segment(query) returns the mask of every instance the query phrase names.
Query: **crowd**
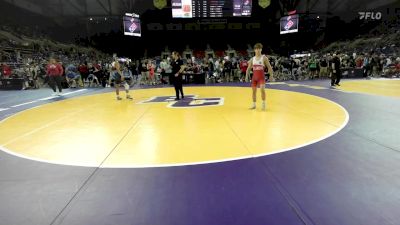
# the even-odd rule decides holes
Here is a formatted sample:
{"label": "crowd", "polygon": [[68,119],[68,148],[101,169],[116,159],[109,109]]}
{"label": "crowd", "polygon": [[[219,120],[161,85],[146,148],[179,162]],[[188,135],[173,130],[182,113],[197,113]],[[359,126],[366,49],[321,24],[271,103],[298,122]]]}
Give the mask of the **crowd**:
{"label": "crowd", "polygon": [[[73,45],[67,45],[50,41],[46,39],[35,42],[27,49],[17,45],[4,37],[1,41],[0,56],[0,79],[19,78],[24,80],[23,89],[39,88],[44,85],[48,84],[49,79],[48,64],[50,59],[55,59],[62,68],[61,75],[63,88],[91,87],[93,86],[106,87],[113,84],[110,76],[112,57],[97,50]],[[331,77],[334,71],[333,67],[334,55],[338,57],[340,70],[343,76],[349,75],[349,70],[354,69],[361,71],[362,77],[400,77],[400,46],[395,41],[399,39],[400,33],[396,33],[386,38],[384,42],[371,46],[359,45],[360,41],[356,40],[348,44],[336,43],[318,52],[303,52],[285,56],[273,54],[268,54],[277,81],[292,80],[306,80],[319,78],[324,79]],[[207,82],[221,83],[226,82],[244,82],[245,74],[250,56],[246,54],[238,54],[234,57],[225,56],[215,57],[196,57],[190,55],[182,60],[185,67],[184,74],[204,74]],[[120,58],[122,72],[124,77],[130,78],[132,84],[148,85],[165,84],[170,83],[171,77],[171,59],[169,55],[163,57],[149,57],[138,60]],[[353,49],[345,48],[354,45]],[[363,43],[369,43],[366,39]]]}
{"label": "crowd", "polygon": [[[400,56],[380,54],[376,52],[347,54],[349,53],[334,52],[336,53],[319,54],[315,53],[299,54],[289,57],[268,55],[277,81],[292,80],[306,80],[320,78],[322,79],[330,77],[332,73],[333,56],[336,54],[340,61],[340,67],[343,72],[343,76],[349,75],[347,71],[351,69],[360,69],[363,77],[400,77]],[[87,57],[83,60],[73,59],[66,57],[55,57],[53,56],[49,58],[55,58],[62,67],[63,86],[73,88],[98,86],[107,87],[110,83],[111,58],[95,59],[91,59]],[[229,82],[244,82],[244,78],[248,63],[249,57],[245,56],[231,58],[226,56],[219,58],[191,58],[183,60],[186,74],[205,74],[207,82],[214,82],[218,83]],[[161,59],[151,58],[133,61],[127,60],[121,62],[123,74],[139,84],[146,85],[166,84],[170,81],[171,65],[171,58]],[[9,78],[24,78],[24,89],[33,88],[38,88],[49,81],[48,80],[46,67],[49,61],[42,60],[29,60],[29,63],[10,63],[4,62],[0,64],[0,76],[2,79]]]}

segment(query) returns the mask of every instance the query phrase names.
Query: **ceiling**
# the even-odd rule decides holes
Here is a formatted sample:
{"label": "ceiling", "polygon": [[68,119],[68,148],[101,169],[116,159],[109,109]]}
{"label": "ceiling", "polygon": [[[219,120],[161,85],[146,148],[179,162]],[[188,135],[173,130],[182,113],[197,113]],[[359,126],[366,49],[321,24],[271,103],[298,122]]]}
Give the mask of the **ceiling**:
{"label": "ceiling", "polygon": [[143,13],[145,10],[153,7],[152,0],[1,0],[6,2],[38,14],[50,17],[74,16],[75,17],[120,16],[127,12]]}
{"label": "ceiling", "polygon": [[[142,14],[149,9],[154,9],[153,2],[152,0],[0,0],[14,5],[15,6],[29,10],[29,11],[55,19],[59,19],[69,17],[79,18],[98,17],[119,17],[127,12],[133,12],[138,14]],[[281,13],[286,10],[296,9],[299,12],[305,12],[328,13],[333,14],[346,12],[350,11],[354,12],[371,10],[397,2],[400,0],[328,0],[270,0],[273,1],[278,1],[281,9]],[[257,4],[258,0],[253,0],[253,5]]]}

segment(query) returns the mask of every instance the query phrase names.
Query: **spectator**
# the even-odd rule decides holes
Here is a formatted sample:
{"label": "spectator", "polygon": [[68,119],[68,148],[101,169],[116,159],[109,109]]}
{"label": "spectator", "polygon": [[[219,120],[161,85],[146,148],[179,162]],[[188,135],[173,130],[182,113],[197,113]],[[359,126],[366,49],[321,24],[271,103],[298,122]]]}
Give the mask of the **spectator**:
{"label": "spectator", "polygon": [[8,66],[5,62],[2,66],[2,74],[3,78],[10,78],[12,74],[12,70],[10,66]]}
{"label": "spectator", "polygon": [[327,77],[328,73],[328,67],[327,69],[328,64],[326,59],[325,57],[321,59],[320,62],[320,75],[319,73],[320,78],[323,77]]}
{"label": "spectator", "polygon": [[148,75],[149,81],[149,85],[154,85],[156,84],[155,79],[155,66],[151,59],[148,60],[147,68],[149,72],[148,71],[149,77]]}
{"label": "spectator", "polygon": [[223,64],[223,71],[224,77],[226,82],[233,81],[233,78],[231,77],[232,67],[232,63],[229,57],[227,57],[229,56],[225,57],[225,60]]}
{"label": "spectator", "polygon": [[246,73],[248,65],[248,63],[246,59],[242,59],[240,62],[240,69],[241,73],[240,78],[239,77],[240,82],[244,82],[244,80]]}
{"label": "spectator", "polygon": [[80,74],[83,81],[83,83],[87,82],[87,80],[89,73],[89,69],[87,63],[88,62],[83,62],[85,63],[81,63],[78,68],[78,70]]}
{"label": "spectator", "polygon": [[66,68],[65,75],[66,73],[66,79],[69,87],[75,88],[82,85],[82,82],[80,74],[77,72],[77,68],[73,64],[69,64]]}
{"label": "spectator", "polygon": [[341,65],[339,57],[335,54],[333,54],[332,65],[331,64],[332,68],[331,85],[331,87],[338,86],[340,86],[341,74]]}
{"label": "spectator", "polygon": [[363,60],[363,77],[367,77],[370,70],[370,57],[369,59],[368,55],[366,55]]}
{"label": "spectator", "polygon": [[311,80],[312,78],[313,80],[316,75],[317,71],[317,63],[314,57],[314,55],[310,60],[309,64],[310,76]]}

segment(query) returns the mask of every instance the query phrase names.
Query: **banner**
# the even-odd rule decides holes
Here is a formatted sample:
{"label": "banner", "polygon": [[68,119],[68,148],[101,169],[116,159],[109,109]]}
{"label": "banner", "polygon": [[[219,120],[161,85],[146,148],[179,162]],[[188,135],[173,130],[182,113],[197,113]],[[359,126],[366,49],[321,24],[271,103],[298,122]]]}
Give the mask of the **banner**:
{"label": "banner", "polygon": [[155,7],[161,10],[162,9],[167,6],[167,0],[153,0],[153,3]]}
{"label": "banner", "polygon": [[263,8],[265,9],[266,8],[270,5],[271,1],[272,0],[259,0],[259,5]]}

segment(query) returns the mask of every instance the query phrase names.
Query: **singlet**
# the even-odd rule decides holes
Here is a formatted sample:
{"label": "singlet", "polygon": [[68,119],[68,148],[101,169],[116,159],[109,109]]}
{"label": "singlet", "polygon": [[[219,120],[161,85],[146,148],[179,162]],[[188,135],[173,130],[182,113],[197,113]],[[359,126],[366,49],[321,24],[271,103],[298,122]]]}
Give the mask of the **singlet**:
{"label": "singlet", "polygon": [[262,76],[266,75],[264,73],[265,68],[264,61],[264,55],[263,55],[258,59],[257,60],[255,55],[252,59],[253,67],[253,76]]}

